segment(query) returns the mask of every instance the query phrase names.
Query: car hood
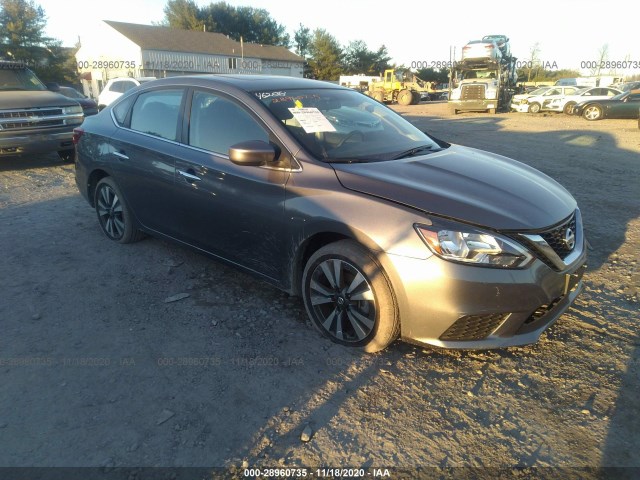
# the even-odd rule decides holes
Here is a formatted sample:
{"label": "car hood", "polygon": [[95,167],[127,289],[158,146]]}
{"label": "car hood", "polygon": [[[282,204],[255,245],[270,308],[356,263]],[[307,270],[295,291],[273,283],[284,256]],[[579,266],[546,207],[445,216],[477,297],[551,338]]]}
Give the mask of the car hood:
{"label": "car hood", "polygon": [[97,104],[94,100],[87,98],[83,98],[81,99],[79,98],[74,100],[79,103],[84,108],[97,108]]}
{"label": "car hood", "polygon": [[45,90],[40,91],[0,91],[2,109],[18,109],[27,108],[50,107],[60,107],[77,105],[77,102],[60,94]]}
{"label": "car hood", "polygon": [[545,228],[559,222],[569,216],[577,206],[572,196],[556,181],[536,170],[521,163],[503,156],[466,147],[454,145],[444,150],[407,159],[379,162],[344,164],[332,164],[339,180],[345,188],[404,204],[426,212],[497,230],[532,230]]}

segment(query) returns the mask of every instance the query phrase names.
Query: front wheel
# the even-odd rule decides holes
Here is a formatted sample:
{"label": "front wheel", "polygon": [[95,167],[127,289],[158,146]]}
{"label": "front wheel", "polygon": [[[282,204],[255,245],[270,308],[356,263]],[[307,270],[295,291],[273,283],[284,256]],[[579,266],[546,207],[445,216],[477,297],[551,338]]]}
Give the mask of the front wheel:
{"label": "front wheel", "polygon": [[600,120],[602,117],[602,110],[599,106],[595,105],[589,105],[584,109],[583,113],[583,117],[587,120],[591,121]]}
{"label": "front wheel", "polygon": [[400,329],[397,308],[391,284],[373,254],[360,245],[350,240],[344,240],[324,246],[313,254],[305,266],[302,281],[302,291],[306,310],[314,326],[325,336],[337,343],[348,346],[360,348],[367,352],[375,352],[385,348],[398,337]]}
{"label": "front wheel", "polygon": [[379,91],[374,91],[372,97],[373,98],[377,101],[381,103],[385,102],[384,101],[384,92],[377,90]]}
{"label": "front wheel", "polygon": [[135,227],[132,216],[119,189],[113,180],[109,177],[105,177],[97,184],[95,192],[94,203],[99,222],[103,231],[108,238],[119,243],[131,243],[140,240],[144,235]]}
{"label": "front wheel", "polygon": [[541,105],[538,103],[534,102],[529,105],[529,107],[528,111],[535,114],[539,113],[541,109]]}

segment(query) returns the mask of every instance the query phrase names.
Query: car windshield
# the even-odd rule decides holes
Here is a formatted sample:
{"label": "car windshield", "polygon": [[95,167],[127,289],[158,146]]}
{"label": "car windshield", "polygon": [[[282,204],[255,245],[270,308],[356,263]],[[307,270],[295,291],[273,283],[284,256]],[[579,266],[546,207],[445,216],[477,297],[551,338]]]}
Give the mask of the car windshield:
{"label": "car windshield", "polygon": [[549,90],[549,87],[541,87],[530,92],[530,96],[531,94],[533,96],[542,94],[546,91]]}
{"label": "car windshield", "polygon": [[79,99],[86,98],[78,92],[78,91],[73,88],[67,87],[60,87],[60,93],[70,98],[75,98]]}
{"label": "car windshield", "polygon": [[405,120],[391,109],[360,93],[349,89],[302,89],[261,92],[253,92],[271,112],[304,147],[315,156],[328,162],[361,162],[389,160],[436,151],[442,148],[428,136]]}
{"label": "car windshield", "polygon": [[46,88],[35,75],[29,70],[25,68],[0,68],[0,90],[29,90],[33,91],[38,90],[46,90]]}
{"label": "car windshield", "polygon": [[630,92],[626,91],[628,92],[623,92],[612,97],[609,97],[613,100],[622,100],[627,96],[628,96]]}

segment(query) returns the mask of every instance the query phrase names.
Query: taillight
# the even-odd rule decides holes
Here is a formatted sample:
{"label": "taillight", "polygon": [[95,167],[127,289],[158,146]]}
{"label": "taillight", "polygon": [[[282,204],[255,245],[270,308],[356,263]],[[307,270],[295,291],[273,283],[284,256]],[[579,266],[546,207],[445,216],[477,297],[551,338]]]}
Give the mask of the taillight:
{"label": "taillight", "polygon": [[84,129],[83,129],[79,127],[73,130],[73,135],[72,140],[74,145],[76,145],[78,144],[81,137],[84,133]]}

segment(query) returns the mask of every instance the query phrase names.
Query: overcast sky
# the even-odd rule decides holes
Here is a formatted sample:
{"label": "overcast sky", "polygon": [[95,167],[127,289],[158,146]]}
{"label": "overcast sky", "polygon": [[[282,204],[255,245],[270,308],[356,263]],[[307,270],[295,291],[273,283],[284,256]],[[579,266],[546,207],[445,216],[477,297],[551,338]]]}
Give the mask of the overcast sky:
{"label": "overcast sky", "polygon": [[[528,59],[532,45],[539,42],[541,59],[560,68],[580,68],[582,62],[598,59],[598,50],[607,43],[610,61],[636,61],[635,73],[640,72],[640,43],[637,39],[638,1],[622,0],[607,2],[600,0],[558,0],[550,2],[507,2],[500,0],[496,2],[461,0],[452,2],[406,1],[378,4],[370,0],[323,0],[319,1],[283,0],[226,0],[233,5],[246,5],[267,9],[275,20],[286,26],[291,36],[300,23],[311,28],[325,28],[345,46],[352,40],[364,40],[371,50],[385,44],[393,60],[408,66],[417,61],[437,62],[449,60],[450,47],[455,47],[458,59],[461,47],[468,41],[490,34],[504,34],[511,38],[512,53],[521,60]],[[73,3],[66,0],[34,0],[44,8],[48,17],[48,35],[61,40],[65,46],[71,46],[101,20],[110,20],[146,24],[163,19],[164,0],[85,0]],[[397,4],[396,13],[383,6]],[[211,1],[195,0],[201,6]]]}

